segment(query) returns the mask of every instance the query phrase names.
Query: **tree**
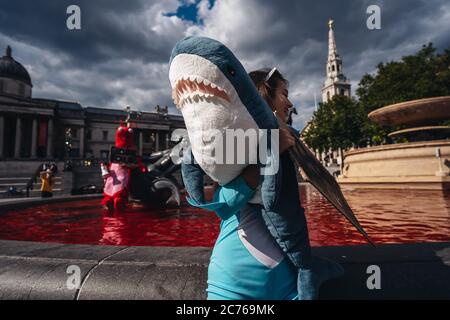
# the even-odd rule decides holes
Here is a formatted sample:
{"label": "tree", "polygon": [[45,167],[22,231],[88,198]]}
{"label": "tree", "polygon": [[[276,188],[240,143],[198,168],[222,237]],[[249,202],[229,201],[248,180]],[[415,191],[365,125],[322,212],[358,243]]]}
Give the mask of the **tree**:
{"label": "tree", "polygon": [[414,55],[404,56],[401,61],[394,61],[386,63],[380,63],[377,67],[377,72],[373,75],[368,74],[364,75],[360,82],[356,94],[367,113],[384,106],[396,103],[423,98],[450,95],[450,50],[446,49],[443,54],[436,54],[436,50],[430,42],[428,45],[424,45],[420,51]]}
{"label": "tree", "polygon": [[364,111],[356,101],[345,96],[334,96],[331,100],[325,103],[321,103],[318,109],[314,114],[308,130],[304,133],[303,137],[308,146],[321,152],[330,149],[336,150],[339,148],[346,149],[355,146],[361,146],[365,145],[366,141],[364,134],[364,126],[366,115]]}

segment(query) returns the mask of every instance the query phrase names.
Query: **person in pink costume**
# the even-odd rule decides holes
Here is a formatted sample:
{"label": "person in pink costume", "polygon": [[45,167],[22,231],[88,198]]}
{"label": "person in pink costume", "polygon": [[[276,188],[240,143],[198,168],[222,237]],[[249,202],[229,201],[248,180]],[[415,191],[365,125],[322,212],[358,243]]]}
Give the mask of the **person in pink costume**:
{"label": "person in pink costume", "polygon": [[[109,163],[107,164],[101,163],[102,176],[105,182],[104,187],[103,198],[101,202],[104,208],[109,211],[116,210],[121,211],[127,206],[130,190],[130,185],[131,169],[135,166],[130,164],[120,163]],[[126,126],[122,122],[116,132],[116,136],[115,147],[128,150],[137,150],[134,141],[134,134],[129,121]]]}

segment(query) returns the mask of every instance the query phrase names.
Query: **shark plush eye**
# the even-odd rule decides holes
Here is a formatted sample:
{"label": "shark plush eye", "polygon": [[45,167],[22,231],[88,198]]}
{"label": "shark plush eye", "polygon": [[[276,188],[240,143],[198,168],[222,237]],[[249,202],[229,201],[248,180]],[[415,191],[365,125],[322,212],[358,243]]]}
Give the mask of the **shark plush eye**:
{"label": "shark plush eye", "polygon": [[129,133],[132,133],[133,131],[130,127],[128,130]]}
{"label": "shark plush eye", "polygon": [[229,64],[227,67],[227,69],[228,73],[232,76],[235,76],[236,72],[233,67],[232,68]]}

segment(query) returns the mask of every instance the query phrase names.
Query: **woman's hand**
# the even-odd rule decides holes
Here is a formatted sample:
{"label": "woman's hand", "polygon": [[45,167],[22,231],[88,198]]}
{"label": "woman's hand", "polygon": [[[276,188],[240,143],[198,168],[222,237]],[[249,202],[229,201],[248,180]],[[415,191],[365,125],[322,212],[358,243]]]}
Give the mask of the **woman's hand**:
{"label": "woman's hand", "polygon": [[281,154],[293,146],[294,146],[295,142],[295,138],[291,131],[284,121],[278,117],[276,110],[274,113],[277,118],[279,126],[279,153]]}

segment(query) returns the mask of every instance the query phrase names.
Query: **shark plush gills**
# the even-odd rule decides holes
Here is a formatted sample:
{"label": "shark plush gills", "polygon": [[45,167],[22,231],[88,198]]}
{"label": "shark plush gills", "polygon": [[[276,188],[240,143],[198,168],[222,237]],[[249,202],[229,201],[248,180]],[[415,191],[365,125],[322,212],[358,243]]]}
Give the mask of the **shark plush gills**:
{"label": "shark plush gills", "polygon": [[[230,50],[223,44],[215,40],[203,37],[187,37],[176,44],[171,54],[169,75],[174,102],[183,114],[191,145],[193,156],[199,164],[182,163],[182,172],[187,191],[193,200],[200,205],[205,203],[203,188],[203,177],[205,173],[220,184],[224,185],[239,175],[248,164],[217,164],[204,158],[211,155],[212,145],[204,140],[198,133],[213,129],[222,132],[226,129],[278,129],[278,122],[270,108],[258,92],[243,66]],[[300,204],[295,168],[287,152],[280,155],[278,171],[274,174],[260,176],[260,199],[256,201],[261,203],[261,214],[265,223],[271,234],[288,257],[299,270],[298,287],[300,299],[317,299],[318,289],[323,281],[340,275],[344,272],[340,266],[332,262],[311,256],[308,232],[304,211]],[[253,160],[256,155],[250,153],[248,159]]]}

